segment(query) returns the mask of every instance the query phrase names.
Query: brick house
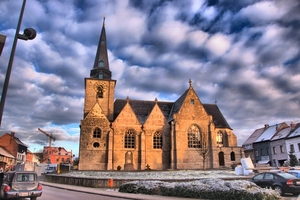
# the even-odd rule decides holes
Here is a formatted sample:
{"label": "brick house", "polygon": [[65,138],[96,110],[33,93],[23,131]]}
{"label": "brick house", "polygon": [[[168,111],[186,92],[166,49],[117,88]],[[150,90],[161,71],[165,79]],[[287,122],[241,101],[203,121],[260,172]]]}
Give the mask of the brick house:
{"label": "brick house", "polygon": [[72,151],[68,151],[63,147],[56,147],[44,146],[43,153],[43,159],[42,163],[47,164],[58,164],[58,163],[62,164],[66,164],[73,163],[73,158]]}
{"label": "brick house", "polygon": [[11,169],[12,164],[15,163],[15,158],[8,150],[7,151],[5,147],[1,147],[0,145],[0,170],[2,170],[2,172],[6,170],[7,169]]}
{"label": "brick house", "polygon": [[105,28],[104,23],[102,29],[94,64],[89,78],[85,78],[85,98],[83,118],[80,123],[79,170],[116,170],[120,169],[129,170],[143,170],[148,166],[152,169],[156,170],[179,169],[202,169],[203,167],[212,169],[229,168],[239,163],[241,158],[244,157],[244,152],[242,147],[237,146],[237,138],[216,104],[203,104],[200,100],[192,85],[192,80],[189,81],[189,86],[185,92],[174,102],[157,101],[133,100],[128,97],[125,99],[114,99],[116,80],[111,79],[112,74],[109,68]]}
{"label": "brick house", "polygon": [[20,141],[20,139],[16,137],[14,132],[11,132],[11,134],[7,133],[6,133],[0,137],[0,146],[2,146],[6,148],[9,153],[13,155],[16,159],[15,158],[14,163],[12,163],[10,167],[14,166],[17,164],[24,164],[26,161],[26,155],[28,147],[24,143]]}

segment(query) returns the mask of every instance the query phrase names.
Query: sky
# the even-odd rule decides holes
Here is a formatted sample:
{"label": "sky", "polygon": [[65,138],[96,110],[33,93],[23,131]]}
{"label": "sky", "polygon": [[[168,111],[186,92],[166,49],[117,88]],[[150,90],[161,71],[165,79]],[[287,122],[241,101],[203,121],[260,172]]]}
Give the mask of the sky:
{"label": "sky", "polygon": [[[56,139],[52,146],[62,146],[78,155],[79,148],[80,122],[83,118],[84,92],[84,78],[88,78],[94,62],[104,16],[108,48],[108,53],[112,78],[117,81],[114,98],[144,100],[175,101],[189,88],[189,78],[202,103],[212,104],[216,103],[237,137],[239,147],[258,128],[283,122],[300,122],[300,0],[275,0],[271,1],[245,0],[241,1],[231,0],[108,0],[27,0],[19,34],[26,28],[34,28],[38,34],[34,40],[18,40],[8,89],[0,131],[0,135],[12,132],[34,152],[42,151],[43,146],[48,146],[50,140],[38,128],[52,134]],[[0,34],[6,35],[6,42],[0,60],[0,89],[2,89],[23,0],[0,0]]]}

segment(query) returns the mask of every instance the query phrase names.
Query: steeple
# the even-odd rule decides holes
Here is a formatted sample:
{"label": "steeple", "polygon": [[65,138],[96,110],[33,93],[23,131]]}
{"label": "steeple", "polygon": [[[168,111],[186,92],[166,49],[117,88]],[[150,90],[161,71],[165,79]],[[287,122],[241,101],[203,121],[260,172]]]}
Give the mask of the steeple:
{"label": "steeple", "polygon": [[102,29],[96,55],[93,68],[90,73],[90,76],[91,78],[102,79],[110,80],[111,78],[111,72],[109,69],[109,65],[107,51],[106,33],[105,30],[105,18],[104,16]]}

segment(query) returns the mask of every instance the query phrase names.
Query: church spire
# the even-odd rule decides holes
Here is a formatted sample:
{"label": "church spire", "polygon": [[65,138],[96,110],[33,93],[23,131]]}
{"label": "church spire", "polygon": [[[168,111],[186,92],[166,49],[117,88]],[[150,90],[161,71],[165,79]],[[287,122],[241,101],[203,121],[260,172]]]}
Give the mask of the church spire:
{"label": "church spire", "polygon": [[103,79],[111,79],[111,71],[109,70],[109,66],[107,50],[106,34],[105,29],[105,15],[103,21],[102,29],[96,55],[93,68],[90,73],[90,77],[92,78]]}

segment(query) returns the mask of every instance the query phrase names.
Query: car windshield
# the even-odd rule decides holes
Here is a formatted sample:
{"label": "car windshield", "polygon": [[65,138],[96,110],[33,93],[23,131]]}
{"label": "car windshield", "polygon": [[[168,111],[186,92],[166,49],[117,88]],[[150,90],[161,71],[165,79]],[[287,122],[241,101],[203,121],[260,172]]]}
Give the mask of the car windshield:
{"label": "car windshield", "polygon": [[17,174],[16,180],[17,182],[21,182],[34,181],[35,179],[35,178],[34,174],[27,173],[25,174]]}

